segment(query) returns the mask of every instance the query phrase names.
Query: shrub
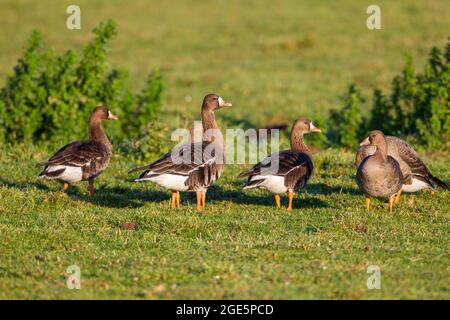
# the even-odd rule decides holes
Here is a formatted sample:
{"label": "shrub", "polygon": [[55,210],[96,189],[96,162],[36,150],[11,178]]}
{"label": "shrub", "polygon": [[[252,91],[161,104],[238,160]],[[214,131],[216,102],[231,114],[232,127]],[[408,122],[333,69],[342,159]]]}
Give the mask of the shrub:
{"label": "shrub", "polygon": [[405,56],[405,64],[401,74],[395,77],[392,82],[392,90],[390,95],[386,95],[379,89],[374,89],[371,111],[368,118],[359,118],[359,106],[362,102],[360,95],[352,84],[344,99],[345,105],[340,111],[332,110],[329,116],[330,129],[328,137],[330,141],[337,145],[347,147],[356,146],[358,139],[367,134],[368,131],[378,129],[383,131],[387,134],[395,134],[405,138],[413,139],[429,149],[444,149],[449,147],[450,127],[450,103],[449,99],[450,89],[450,41],[443,52],[434,46],[430,51],[428,62],[423,73],[417,75],[413,68],[413,61],[410,55]]}
{"label": "shrub", "polygon": [[348,91],[342,98],[344,106],[341,110],[333,109],[330,111],[329,126],[327,133],[327,137],[333,144],[349,148],[353,148],[358,144],[361,133],[361,106],[364,102],[364,100],[356,86],[352,84],[348,87]]}
{"label": "shrub", "polygon": [[394,121],[394,110],[391,102],[389,98],[379,89],[375,89],[373,93],[372,107],[369,118],[364,119],[363,123],[364,133],[370,132],[371,128],[376,128],[379,130],[381,130],[387,134],[395,134],[395,129],[396,125]]}
{"label": "shrub", "polygon": [[392,89],[391,100],[394,111],[394,115],[392,121],[393,126],[392,130],[399,133],[404,133],[408,134],[413,133],[414,129],[415,98],[417,91],[417,83],[412,64],[412,57],[409,55],[405,55],[405,65],[402,73],[394,78],[392,84]]}
{"label": "shrub", "polygon": [[449,97],[450,91],[450,41],[447,45],[445,54],[441,57],[441,51],[434,47],[430,53],[429,61],[424,74],[418,76],[419,87],[417,103],[417,108],[415,114],[415,125],[419,141],[433,149],[448,148],[450,133],[450,101]]}
{"label": "shrub", "polygon": [[78,139],[87,134],[87,120],[93,108],[98,105],[108,105],[120,117],[120,121],[111,126],[108,131],[113,139],[124,139],[136,136],[151,122],[155,120],[160,107],[161,95],[163,91],[163,82],[159,69],[154,69],[149,75],[145,86],[141,92],[136,94],[127,89],[127,71],[111,67],[107,62],[107,45],[117,34],[115,22],[109,21],[101,24],[93,30],[95,37],[84,48],[80,55],[70,50],[58,57],[52,49],[46,49],[38,32],[33,31],[25,48],[24,53],[15,67],[12,75],[7,78],[5,86],[0,89],[0,141],[9,142],[25,141],[30,142],[41,140],[48,141]]}

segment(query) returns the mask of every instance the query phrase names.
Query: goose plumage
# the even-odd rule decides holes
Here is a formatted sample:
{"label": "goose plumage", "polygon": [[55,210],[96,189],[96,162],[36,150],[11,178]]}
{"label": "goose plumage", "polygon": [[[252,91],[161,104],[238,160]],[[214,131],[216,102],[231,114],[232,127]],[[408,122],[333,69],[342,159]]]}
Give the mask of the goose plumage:
{"label": "goose plumage", "polygon": [[401,192],[402,187],[406,179],[410,179],[404,177],[401,170],[400,165],[392,156],[388,155],[388,148],[384,133],[378,130],[370,132],[368,139],[369,145],[373,146],[377,149],[374,154],[364,158],[357,168],[356,180],[359,188],[365,196],[366,200],[366,208],[369,209],[370,205],[370,201],[372,197],[377,197],[388,198],[390,211],[392,212],[393,204],[397,196],[397,202]]}
{"label": "goose plumage", "polygon": [[[402,188],[402,191],[407,192],[415,192],[420,190],[429,188],[433,189],[435,185],[444,189],[448,189],[447,184],[432,174],[413,147],[405,141],[395,136],[385,136],[388,150],[387,154],[395,159],[399,163],[405,182]],[[376,147],[370,144],[368,138],[365,138],[361,143],[358,151],[356,155],[356,159],[355,163],[357,167],[366,157],[375,153]]]}
{"label": "goose plumage", "polygon": [[197,142],[193,141],[176,147],[171,151],[149,165],[131,170],[130,172],[141,171],[145,171],[134,181],[151,181],[164,188],[171,190],[172,194],[171,207],[175,208],[180,206],[180,192],[192,191],[197,193],[197,208],[199,211],[205,208],[206,198],[206,193],[209,187],[217,181],[220,177],[224,167],[224,147],[222,135],[217,125],[214,112],[221,108],[230,106],[233,104],[224,101],[221,97],[215,94],[209,94],[205,96],[202,105],[202,117],[203,141]]}
{"label": "goose plumage", "polygon": [[64,182],[63,191],[67,190],[70,184],[85,180],[89,180],[90,195],[94,195],[94,179],[107,168],[110,159],[112,146],[101,124],[102,120],[117,120],[118,118],[112,114],[108,107],[104,106],[99,106],[94,109],[89,120],[90,138],[88,141],[76,141],[66,145],[60,149],[48,160],[37,164],[37,167],[41,166],[45,166],[43,171],[38,176],[38,178],[55,179],[60,180]]}
{"label": "goose plumage", "polygon": [[303,118],[299,118],[294,123],[291,132],[291,149],[278,152],[271,155],[255,165],[251,169],[240,174],[240,177],[249,177],[243,188],[244,189],[261,188],[267,190],[275,195],[275,200],[278,207],[281,207],[280,194],[287,193],[289,199],[288,210],[292,210],[292,203],[294,192],[304,187],[307,183],[313,171],[314,167],[310,150],[304,142],[304,134],[312,132],[320,132],[320,129],[316,128],[310,120]]}

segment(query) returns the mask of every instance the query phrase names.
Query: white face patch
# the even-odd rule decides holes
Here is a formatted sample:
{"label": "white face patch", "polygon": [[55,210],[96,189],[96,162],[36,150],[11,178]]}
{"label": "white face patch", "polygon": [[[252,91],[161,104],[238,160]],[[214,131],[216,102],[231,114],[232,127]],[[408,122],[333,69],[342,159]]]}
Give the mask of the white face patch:
{"label": "white face patch", "polygon": [[118,120],[118,117],[112,114],[111,111],[108,110],[108,119],[113,120]]}
{"label": "white face patch", "polygon": [[310,122],[310,127],[311,131],[312,129],[316,129],[316,128],[312,122]]}
{"label": "white face patch", "polygon": [[218,97],[219,108],[220,107],[229,107],[233,105],[229,102],[225,102],[221,97]]}

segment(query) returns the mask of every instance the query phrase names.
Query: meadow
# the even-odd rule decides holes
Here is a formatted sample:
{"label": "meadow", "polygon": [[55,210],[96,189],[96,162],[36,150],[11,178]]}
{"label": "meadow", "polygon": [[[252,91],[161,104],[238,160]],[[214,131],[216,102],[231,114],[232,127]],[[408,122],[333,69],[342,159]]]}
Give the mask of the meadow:
{"label": "meadow", "polygon": [[[110,166],[97,180],[97,194],[88,198],[86,182],[65,194],[59,192],[59,183],[38,180],[35,164],[51,155],[58,146],[42,142],[35,144],[2,145],[0,149],[0,298],[35,299],[195,299],[233,298],[238,299],[332,299],[449,299],[449,191],[406,193],[392,215],[384,202],[375,200],[371,211],[366,211],[354,179],[354,150],[326,149],[315,150],[316,168],[308,186],[295,199],[293,212],[276,208],[272,196],[262,191],[241,192],[243,180],[236,177],[245,166],[229,165],[220,180],[208,193],[207,209],[201,213],[196,212],[194,194],[182,195],[182,208],[169,210],[169,193],[151,184],[134,183],[127,170],[159,157],[156,153],[138,163],[122,152],[114,154]],[[67,1],[5,1],[0,4],[3,26],[0,30],[0,81],[1,85],[14,65],[32,28],[41,31],[45,40],[59,52],[76,49],[92,37],[90,30],[101,21],[112,19],[118,23],[119,36],[111,45],[110,61],[130,71],[130,87],[138,90],[152,66],[160,66],[167,85],[159,120],[165,134],[198,118],[201,100],[206,93],[216,92],[234,104],[216,115],[221,128],[247,128],[282,122],[290,123],[298,116],[313,117],[339,105],[339,98],[351,81],[357,83],[366,94],[376,88],[389,88],[392,77],[402,69],[404,53],[412,53],[415,66],[422,66],[432,45],[443,47],[448,38],[450,6],[444,1],[378,1],[382,11],[382,30],[370,31],[366,28],[367,3],[359,1],[320,2],[314,1],[281,1],[274,6],[272,1],[184,1],[170,2],[135,0],[131,1],[76,1],[82,11],[82,30],[70,31],[65,26]],[[449,183],[448,150],[436,152],[420,149],[420,153],[432,172]],[[78,265],[81,271],[81,291],[66,288],[67,266]],[[382,290],[368,290],[366,283],[370,264],[381,268]],[[287,137],[282,135],[284,147],[288,145]]]}

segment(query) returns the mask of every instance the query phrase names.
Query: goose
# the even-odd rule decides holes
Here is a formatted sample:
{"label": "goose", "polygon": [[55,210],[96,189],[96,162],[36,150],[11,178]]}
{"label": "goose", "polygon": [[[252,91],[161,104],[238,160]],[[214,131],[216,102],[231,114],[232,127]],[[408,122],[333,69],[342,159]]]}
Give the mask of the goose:
{"label": "goose", "polygon": [[[394,136],[385,136],[386,142],[387,142],[388,154],[398,162],[405,180],[401,191],[410,193],[429,188],[434,190],[434,184],[443,189],[448,189],[447,184],[433,175],[421,159],[416,151],[406,141]],[[360,147],[357,152],[355,163],[357,168],[362,161],[364,158],[375,153],[376,147],[370,144],[368,137],[367,137],[360,143]],[[396,202],[399,202],[400,196],[396,198]]]}
{"label": "goose", "polygon": [[392,213],[393,204],[396,197],[399,197],[403,185],[405,181],[399,164],[392,156],[388,155],[388,144],[382,131],[377,130],[370,132],[368,137],[369,145],[373,146],[377,149],[374,154],[364,158],[357,168],[356,178],[359,189],[364,193],[367,211],[370,207],[371,197],[381,197],[388,198],[390,212]]}
{"label": "goose", "polygon": [[255,165],[249,170],[241,173],[238,177],[249,177],[243,188],[244,189],[261,188],[269,191],[275,195],[275,201],[278,208],[281,208],[281,201],[280,194],[288,193],[288,210],[292,210],[292,204],[294,192],[304,187],[307,183],[313,171],[313,161],[310,150],[304,142],[304,134],[315,132],[322,132],[311,121],[305,118],[299,118],[294,123],[291,130],[291,149],[275,153],[271,155]]}
{"label": "goose", "polygon": [[38,176],[38,178],[54,179],[64,181],[62,192],[66,192],[71,184],[84,180],[89,181],[89,195],[94,196],[94,179],[102,172],[106,169],[110,161],[112,146],[101,124],[102,120],[118,120],[118,117],[113,114],[107,106],[97,106],[92,113],[89,122],[90,139],[87,141],[76,141],[66,145],[60,149],[48,160],[37,164],[36,167],[45,166],[43,170]]}
{"label": "goose", "polygon": [[203,126],[201,121],[194,121],[192,124],[192,125],[189,130],[189,135],[188,142],[194,143],[203,141]]}
{"label": "goose", "polygon": [[171,190],[171,208],[178,208],[180,205],[180,192],[196,192],[197,206],[197,210],[200,211],[206,207],[206,194],[208,187],[217,181],[220,177],[224,167],[224,150],[223,137],[217,125],[215,118],[215,111],[222,108],[232,106],[232,104],[223,100],[223,98],[216,94],[209,94],[204,97],[201,109],[203,133],[203,141],[189,141],[188,143],[177,146],[157,160],[146,166],[133,169],[129,172],[144,171],[135,181],[151,181],[164,188]]}

